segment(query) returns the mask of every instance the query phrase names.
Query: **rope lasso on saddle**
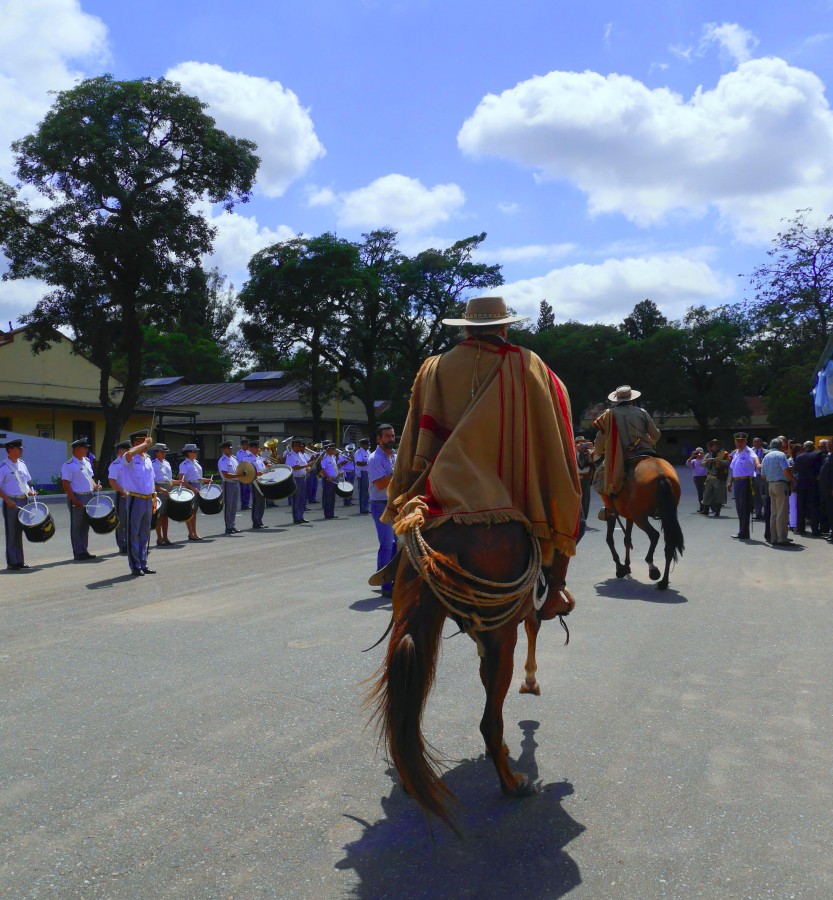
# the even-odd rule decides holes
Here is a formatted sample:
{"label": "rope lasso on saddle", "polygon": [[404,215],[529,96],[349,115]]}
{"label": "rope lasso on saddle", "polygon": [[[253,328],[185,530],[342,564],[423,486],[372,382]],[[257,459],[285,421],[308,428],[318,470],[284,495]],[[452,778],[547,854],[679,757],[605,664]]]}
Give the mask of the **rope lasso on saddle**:
{"label": "rope lasso on saddle", "polygon": [[403,518],[394,524],[394,530],[401,540],[413,566],[435,595],[451,614],[467,623],[467,630],[473,634],[500,628],[517,616],[527,599],[534,590],[541,574],[542,556],[539,541],[531,536],[532,551],[526,570],[518,579],[510,582],[500,582],[482,578],[464,569],[454,561],[434,551],[426,542],[421,532],[427,507],[422,498],[417,497],[407,503]]}

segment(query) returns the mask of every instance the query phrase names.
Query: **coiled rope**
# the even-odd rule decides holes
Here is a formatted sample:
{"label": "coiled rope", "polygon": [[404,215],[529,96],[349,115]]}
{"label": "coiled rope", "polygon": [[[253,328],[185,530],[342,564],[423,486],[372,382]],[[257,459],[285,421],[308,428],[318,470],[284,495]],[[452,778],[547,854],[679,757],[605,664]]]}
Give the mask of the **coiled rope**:
{"label": "coiled rope", "polygon": [[542,556],[539,541],[531,536],[532,550],[526,570],[519,578],[511,582],[500,582],[482,578],[464,569],[452,560],[434,551],[423,538],[420,527],[424,520],[416,509],[405,521],[399,522],[396,530],[415,569],[450,613],[468,624],[467,631],[474,633],[498,629],[517,616],[530,594],[535,588],[541,572]]}

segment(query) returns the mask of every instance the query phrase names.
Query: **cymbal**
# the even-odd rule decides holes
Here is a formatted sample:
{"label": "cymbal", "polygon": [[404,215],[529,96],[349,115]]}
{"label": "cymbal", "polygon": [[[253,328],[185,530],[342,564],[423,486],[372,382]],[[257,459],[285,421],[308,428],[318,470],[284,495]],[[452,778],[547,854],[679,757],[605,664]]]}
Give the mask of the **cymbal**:
{"label": "cymbal", "polygon": [[237,471],[239,483],[248,484],[253,482],[257,476],[257,471],[254,465],[246,461],[238,462]]}

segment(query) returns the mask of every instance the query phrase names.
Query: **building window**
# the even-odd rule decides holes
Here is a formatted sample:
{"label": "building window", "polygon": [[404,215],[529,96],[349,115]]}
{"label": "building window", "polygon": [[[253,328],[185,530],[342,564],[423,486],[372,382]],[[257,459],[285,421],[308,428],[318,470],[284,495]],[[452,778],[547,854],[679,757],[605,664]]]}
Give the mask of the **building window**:
{"label": "building window", "polygon": [[12,422],[11,417],[0,417],[0,431],[12,431]]}
{"label": "building window", "polygon": [[72,427],[72,442],[85,437],[89,442],[91,447],[95,447],[95,424],[93,421],[73,420]]}

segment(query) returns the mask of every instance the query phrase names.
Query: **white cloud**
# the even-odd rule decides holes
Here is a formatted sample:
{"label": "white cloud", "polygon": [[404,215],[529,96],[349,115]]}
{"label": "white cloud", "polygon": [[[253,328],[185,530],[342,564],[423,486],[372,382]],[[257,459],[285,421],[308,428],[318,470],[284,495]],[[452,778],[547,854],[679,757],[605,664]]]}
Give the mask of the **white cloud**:
{"label": "white cloud", "polygon": [[209,202],[203,201],[196,207],[218,231],[214,241],[214,253],[206,259],[206,266],[216,266],[238,286],[245,276],[248,262],[255,253],[272,244],[292,239],[297,235],[289,226],[281,225],[274,229],[259,225],[255,217],[243,215],[236,212],[228,213],[219,207],[213,208]]}
{"label": "white cloud", "polygon": [[500,202],[498,206],[499,211],[507,215],[514,215],[520,211],[520,205],[516,202]]}
{"label": "white cloud", "polygon": [[417,179],[397,174],[391,174],[376,179],[368,185],[350,192],[336,194],[326,189],[314,194],[316,205],[329,204],[336,206],[338,222],[341,226],[376,228],[389,226],[403,232],[421,232],[449,219],[465,204],[465,195],[457,184],[440,184],[430,188],[425,186]]}
{"label": "white cloud", "polygon": [[501,292],[510,306],[522,314],[537,316],[540,301],[545,298],[552,305],[559,320],[570,319],[585,322],[619,323],[633,308],[635,304],[647,298],[652,299],[669,318],[679,318],[689,306],[698,304],[711,305],[732,298],[735,287],[734,280],[714,272],[695,250],[691,255],[657,255],[638,258],[608,259],[597,265],[579,264],[555,269],[542,276],[506,284],[501,287]]}
{"label": "white cloud", "polygon": [[718,44],[725,55],[735,63],[745,62],[752,58],[752,50],[760,43],[754,35],[737,24],[725,23],[718,25],[714,23],[709,23],[704,26],[701,42],[701,50],[705,50],[711,44]]}
{"label": "white cloud", "polygon": [[101,20],[82,11],[78,0],[0,0],[0,177],[11,178],[12,157],[9,145],[32,131],[54,101],[48,91],[67,89],[87,74],[91,68],[101,66],[108,56],[106,27]]}
{"label": "white cloud", "polygon": [[257,143],[261,164],[258,173],[258,189],[266,195],[274,198],[283,195],[290,184],[304,174],[315,160],[326,153],[315,132],[314,126],[308,110],[302,107],[297,96],[278,82],[237,72],[230,72],[217,65],[197,62],[184,62],[168,70],[165,77],[182,85],[184,90],[197,96],[209,106],[209,112],[220,128],[237,137],[249,139]]}
{"label": "white cloud", "polygon": [[562,243],[560,244],[542,244],[498,247],[493,249],[486,247],[477,251],[475,255],[478,260],[503,264],[544,260],[552,260],[561,259],[573,252],[577,246],[572,243]]}
{"label": "white cloud", "polygon": [[307,204],[311,207],[334,205],[337,201],[337,197],[334,191],[329,188],[320,188],[312,187],[309,192]]}
{"label": "white cloud", "polygon": [[712,90],[698,89],[689,101],[665,88],[652,90],[630,76],[554,72],[525,81],[499,95],[487,94],[458,133],[458,146],[472,157],[499,156],[532,168],[540,179],[566,179],[587,194],[591,213],[620,213],[641,226],[659,222],[673,212],[699,216],[713,207],[736,235],[745,240],[770,240],[782,218],[805,206],[829,209],[833,203],[833,118],[818,76],[774,58],[747,61],[723,76]]}

